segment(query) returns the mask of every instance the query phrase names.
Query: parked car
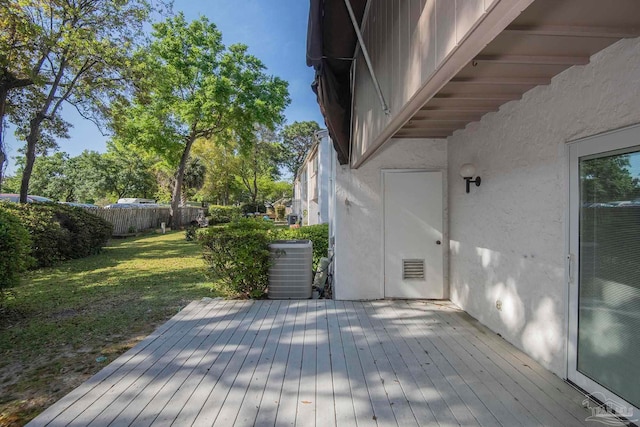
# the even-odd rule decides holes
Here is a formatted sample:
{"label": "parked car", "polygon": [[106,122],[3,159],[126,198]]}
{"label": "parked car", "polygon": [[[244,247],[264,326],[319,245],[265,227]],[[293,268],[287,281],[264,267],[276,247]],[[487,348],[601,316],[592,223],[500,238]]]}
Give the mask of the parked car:
{"label": "parked car", "polygon": [[119,204],[155,204],[156,200],[155,199],[135,198],[121,198],[117,200],[118,205]]}
{"label": "parked car", "polygon": [[[32,195],[27,195],[27,203],[37,203],[54,202],[53,200],[45,197]],[[11,202],[18,203],[20,198],[19,194],[4,193],[0,193],[0,202],[2,200]]]}

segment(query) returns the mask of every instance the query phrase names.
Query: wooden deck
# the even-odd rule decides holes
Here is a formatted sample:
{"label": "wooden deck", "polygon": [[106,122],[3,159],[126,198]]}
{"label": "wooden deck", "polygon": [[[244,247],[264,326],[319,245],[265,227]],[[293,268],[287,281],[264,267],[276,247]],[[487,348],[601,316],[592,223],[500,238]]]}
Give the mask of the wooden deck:
{"label": "wooden deck", "polygon": [[346,302],[326,300],[300,301],[228,301],[194,302],[140,343],[36,418],[28,425],[128,426],[196,425],[201,426],[399,426],[499,426],[569,426],[586,425],[585,418],[590,415],[582,406],[582,395],[508,343],[450,304],[419,301]]}

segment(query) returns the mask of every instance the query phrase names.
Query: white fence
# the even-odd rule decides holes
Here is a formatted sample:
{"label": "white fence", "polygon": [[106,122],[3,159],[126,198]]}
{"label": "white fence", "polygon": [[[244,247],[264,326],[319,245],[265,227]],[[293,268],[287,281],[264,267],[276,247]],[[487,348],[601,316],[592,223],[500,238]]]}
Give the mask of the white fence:
{"label": "white fence", "polygon": [[[169,217],[169,208],[117,208],[113,209],[93,208],[89,208],[88,210],[109,222],[113,225],[113,236],[119,236],[128,235],[147,230],[159,228],[162,222],[168,223]],[[204,214],[204,209],[192,207],[178,208],[175,220],[179,220],[178,224],[186,225],[198,218],[199,215]]]}

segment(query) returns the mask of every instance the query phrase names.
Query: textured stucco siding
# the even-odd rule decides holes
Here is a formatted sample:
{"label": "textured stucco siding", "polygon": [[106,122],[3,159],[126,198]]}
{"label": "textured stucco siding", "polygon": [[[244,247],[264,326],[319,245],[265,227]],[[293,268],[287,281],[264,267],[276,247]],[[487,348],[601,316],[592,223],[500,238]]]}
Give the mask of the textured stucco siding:
{"label": "textured stucco siding", "polygon": [[[522,100],[511,102],[449,138],[448,148],[449,168],[450,295],[453,302],[532,356],[558,375],[566,375],[567,315],[568,307],[565,263],[567,252],[567,166],[566,143],[580,138],[640,122],[640,38],[621,41],[593,56],[590,64],[572,68],[555,77],[549,86],[539,87],[526,93]],[[474,162],[482,179],[481,187],[472,186],[471,194],[465,194],[463,181],[458,174],[461,164]],[[499,311],[496,306],[498,299],[502,305]]]}
{"label": "textured stucco siding", "polygon": [[332,162],[333,148],[327,132],[323,132],[320,136],[321,140],[318,148],[319,168],[318,174],[319,184],[319,189],[318,200],[319,208],[318,223],[329,223],[329,204],[330,194],[329,187],[332,180],[332,176],[333,172],[332,167]]}
{"label": "textured stucco siding", "polygon": [[[335,235],[336,239],[335,256],[335,298],[344,300],[379,299],[384,297],[382,284],[383,258],[383,239],[382,231],[383,215],[382,184],[381,173],[382,169],[423,169],[444,171],[443,178],[446,182],[446,167],[447,159],[445,140],[421,139],[400,139],[390,141],[382,151],[359,169],[350,169],[346,166],[339,166],[336,172],[336,188],[335,211],[336,218]],[[444,204],[446,208],[446,195]]]}

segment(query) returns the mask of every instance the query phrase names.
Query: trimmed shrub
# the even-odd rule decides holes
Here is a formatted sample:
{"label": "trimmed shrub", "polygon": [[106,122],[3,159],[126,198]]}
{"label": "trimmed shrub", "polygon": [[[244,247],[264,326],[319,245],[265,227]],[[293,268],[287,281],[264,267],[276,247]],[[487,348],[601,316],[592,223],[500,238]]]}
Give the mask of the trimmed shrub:
{"label": "trimmed shrub", "polygon": [[272,225],[267,221],[248,219],[240,219],[223,226],[213,226],[198,232],[198,239],[203,247],[203,256],[208,265],[213,280],[220,280],[242,296],[256,298],[262,296],[268,284],[268,270],[270,262],[270,257],[268,246],[271,236]]}
{"label": "trimmed shrub", "polygon": [[270,264],[270,254],[268,248],[269,243],[276,240],[307,239],[313,241],[313,262],[315,270],[321,257],[327,257],[328,247],[328,224],[309,226],[296,229],[284,229],[274,228],[271,222],[258,219],[240,219],[221,226],[213,226],[197,232],[198,239],[203,247],[203,256],[209,267],[212,279],[221,281],[239,294],[246,297],[261,297],[268,284],[268,271]]}
{"label": "trimmed shrub", "polygon": [[5,204],[0,202],[0,290],[6,288],[15,286],[19,284],[20,273],[27,269],[33,261],[30,255],[31,249],[31,240],[28,231],[22,225],[19,218],[8,210],[4,208]]}
{"label": "trimmed shrub", "polygon": [[273,240],[307,239],[313,241],[313,268],[316,269],[321,257],[327,257],[328,251],[328,224],[320,224],[318,225],[306,226],[299,228],[278,229],[273,232]]}
{"label": "trimmed shrub", "polygon": [[242,211],[240,207],[236,206],[231,206],[211,205],[208,209],[209,214],[208,214],[210,223],[213,225],[217,224],[228,223],[232,221],[241,217]]}
{"label": "trimmed shrub", "polygon": [[81,208],[55,203],[32,203],[30,204],[6,204],[5,208],[20,218],[22,224],[29,232],[32,242],[32,255],[36,260],[36,267],[47,267],[64,260],[80,258],[93,254],[98,253],[107,242],[112,232],[112,225],[103,219]]}

